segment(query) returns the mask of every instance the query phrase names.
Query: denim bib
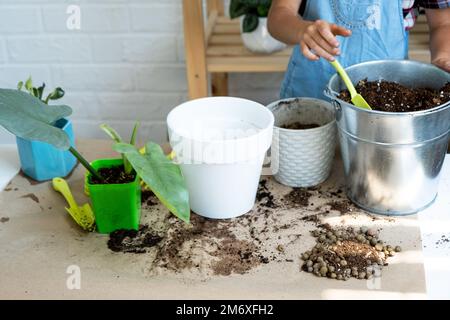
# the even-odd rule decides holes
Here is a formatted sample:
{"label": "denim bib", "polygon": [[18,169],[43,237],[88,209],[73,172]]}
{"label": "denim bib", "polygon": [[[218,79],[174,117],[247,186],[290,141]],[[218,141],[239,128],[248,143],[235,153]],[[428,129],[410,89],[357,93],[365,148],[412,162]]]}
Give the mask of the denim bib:
{"label": "denim bib", "polygon": [[[392,59],[406,59],[408,52],[408,33],[405,31],[402,6],[402,0],[315,0],[307,2],[303,18],[312,21],[320,19],[342,26],[352,31],[352,35],[348,38],[337,36],[340,43],[341,55],[336,57],[344,67],[371,60]],[[334,68],[323,58],[317,61],[311,61],[305,58],[301,52],[299,45],[294,48],[282,86],[280,94],[281,98],[298,97],[311,97],[325,99],[323,92],[330,78],[335,72]]]}

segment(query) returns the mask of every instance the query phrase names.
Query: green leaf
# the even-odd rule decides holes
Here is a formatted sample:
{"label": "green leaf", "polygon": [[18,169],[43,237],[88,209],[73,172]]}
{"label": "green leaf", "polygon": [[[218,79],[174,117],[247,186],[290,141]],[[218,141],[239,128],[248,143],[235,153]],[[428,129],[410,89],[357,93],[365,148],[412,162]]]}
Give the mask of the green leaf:
{"label": "green leaf", "polygon": [[62,88],[58,87],[52,92],[52,93],[50,97],[50,100],[56,100],[60,99],[65,95],[65,91]]}
{"label": "green leaf", "polygon": [[123,142],[122,138],[121,137],[117,131],[108,125],[106,124],[101,124],[100,127],[111,139],[117,143],[119,143]]}
{"label": "green leaf", "polygon": [[49,100],[56,100],[60,99],[65,95],[65,91],[62,88],[58,87],[55,90],[49,94],[45,100],[45,103],[48,103]]}
{"label": "green leaf", "polygon": [[[136,138],[138,130],[140,123],[138,122],[136,122],[131,135],[130,140],[130,145],[135,146],[136,142]],[[132,167],[125,155],[124,158],[124,168],[126,173],[131,173],[132,169]]]}
{"label": "green leaf", "polygon": [[118,143],[113,146],[114,150],[125,155],[138,175],[147,185],[164,205],[176,216],[184,222],[189,223],[190,215],[189,196],[185,182],[179,167],[168,159],[164,154],[160,146],[154,143],[150,142],[145,145],[145,154],[140,154],[138,150],[132,145],[123,143]]}
{"label": "green leaf", "polygon": [[247,14],[244,19],[243,22],[243,32],[250,33],[248,32],[252,32],[257,28],[259,21],[258,16],[254,14]]}
{"label": "green leaf", "polygon": [[38,95],[37,97],[42,100],[43,93],[45,88],[45,83],[43,83],[42,86],[41,85],[38,89],[37,87]]}
{"label": "green leaf", "polygon": [[140,123],[138,122],[136,122],[134,127],[132,133],[130,140],[130,144],[134,146],[135,146],[136,140],[138,129],[140,125]]}
{"label": "green leaf", "polygon": [[23,81],[19,81],[18,86],[17,84],[17,89],[20,90],[22,90],[24,84]]}
{"label": "green leaf", "polygon": [[246,5],[240,0],[231,0],[229,11],[230,17],[232,19],[236,18],[245,14],[246,14],[249,7]]}
{"label": "green leaf", "polygon": [[30,92],[32,92],[33,86],[32,80],[31,76],[26,80],[25,84],[25,88]]}
{"label": "green leaf", "polygon": [[270,7],[263,5],[259,5],[257,8],[257,12],[259,17],[267,17],[269,12]]}
{"label": "green leaf", "polygon": [[39,98],[39,93],[37,88],[33,87],[32,90],[32,95],[35,97]]}
{"label": "green leaf", "polygon": [[0,125],[13,134],[24,139],[42,141],[53,145],[57,148],[65,150],[69,149],[70,145],[70,141],[68,135],[62,130],[54,126],[55,121],[68,116],[72,113],[72,109],[66,105],[49,106],[45,104],[40,100],[24,92],[10,89],[0,89]]}

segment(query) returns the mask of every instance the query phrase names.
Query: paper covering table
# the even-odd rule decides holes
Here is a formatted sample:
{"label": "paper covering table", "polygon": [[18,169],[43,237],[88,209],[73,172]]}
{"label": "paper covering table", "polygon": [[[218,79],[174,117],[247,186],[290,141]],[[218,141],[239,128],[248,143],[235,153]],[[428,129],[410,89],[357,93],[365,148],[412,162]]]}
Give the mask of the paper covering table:
{"label": "paper covering table", "polygon": [[[10,220],[0,223],[0,281],[2,285],[0,299],[25,298],[111,298],[239,299],[345,299],[349,298],[366,299],[394,299],[426,298],[426,289],[420,229],[417,216],[391,219],[375,218],[355,210],[349,215],[331,214],[324,217],[324,222],[348,226],[368,225],[383,228],[379,237],[389,243],[402,245],[403,251],[390,260],[381,277],[371,281],[351,279],[345,282],[316,277],[300,270],[300,253],[310,249],[315,240],[308,233],[314,227],[307,223],[299,223],[301,217],[313,209],[273,209],[270,214],[280,222],[291,221],[291,227],[278,237],[285,247],[286,262],[272,262],[260,265],[244,274],[233,274],[229,276],[203,275],[197,270],[184,270],[180,273],[162,272],[158,274],[151,272],[152,254],[115,253],[109,250],[106,244],[108,236],[83,232],[73,222],[64,209],[65,203],[61,196],[52,190],[50,182],[36,184],[18,174],[0,195],[0,216]],[[110,149],[111,141],[84,140],[78,143],[79,150],[90,160],[113,155]],[[84,169],[80,165],[68,179],[78,203],[89,201],[82,191]],[[330,191],[343,186],[341,162],[336,161],[332,174],[321,189]],[[81,290],[68,290],[66,283],[68,266],[79,266],[81,273]],[[291,189],[266,178],[272,193],[279,199]],[[142,215],[142,223],[151,222],[156,209],[144,209]],[[311,201],[315,207],[323,207],[329,199],[313,196]],[[270,251],[278,240],[269,238],[265,244]],[[298,234],[298,240],[288,242],[282,239]]]}

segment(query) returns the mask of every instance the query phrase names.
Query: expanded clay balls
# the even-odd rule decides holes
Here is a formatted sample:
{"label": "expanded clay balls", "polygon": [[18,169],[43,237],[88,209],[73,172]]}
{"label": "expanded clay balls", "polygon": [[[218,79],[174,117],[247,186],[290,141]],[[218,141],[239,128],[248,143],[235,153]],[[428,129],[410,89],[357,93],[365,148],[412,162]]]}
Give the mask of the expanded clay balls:
{"label": "expanded clay balls", "polygon": [[352,277],[359,279],[370,279],[375,275],[380,275],[382,267],[387,264],[386,262],[387,258],[402,250],[400,246],[385,245],[378,237],[378,230],[364,226],[358,229],[350,227],[343,229],[334,229],[330,226],[326,224],[314,230],[310,233],[316,238],[316,244],[312,249],[302,254],[302,270],[313,274],[319,277],[326,277],[339,280],[347,280]]}

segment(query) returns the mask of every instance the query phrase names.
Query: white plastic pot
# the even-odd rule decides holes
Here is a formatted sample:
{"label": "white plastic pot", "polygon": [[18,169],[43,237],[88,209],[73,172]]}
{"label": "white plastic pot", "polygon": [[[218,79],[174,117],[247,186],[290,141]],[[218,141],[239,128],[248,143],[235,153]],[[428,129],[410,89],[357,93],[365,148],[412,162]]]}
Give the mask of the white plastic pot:
{"label": "white plastic pot", "polygon": [[259,22],[257,28],[252,32],[244,32],[242,27],[244,18],[242,15],[240,22],[241,28],[241,35],[243,42],[244,46],[248,49],[253,52],[260,53],[267,53],[267,54],[282,50],[286,48],[286,45],[272,37],[269,32],[267,26],[267,18],[259,18]]}
{"label": "white plastic pot", "polygon": [[192,210],[202,216],[215,219],[230,218],[242,215],[251,210],[254,204],[264,157],[271,144],[274,119],[272,113],[261,104],[245,99],[229,97],[213,97],[189,101],[173,109],[169,114],[167,119],[170,143],[186,181],[190,197],[190,205]]}
{"label": "white plastic pot", "polygon": [[229,15],[231,0],[223,0],[224,4],[224,13],[225,17],[230,18],[230,13]]}

